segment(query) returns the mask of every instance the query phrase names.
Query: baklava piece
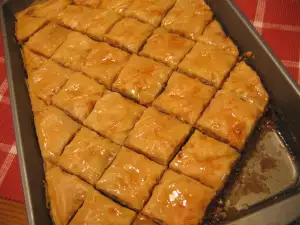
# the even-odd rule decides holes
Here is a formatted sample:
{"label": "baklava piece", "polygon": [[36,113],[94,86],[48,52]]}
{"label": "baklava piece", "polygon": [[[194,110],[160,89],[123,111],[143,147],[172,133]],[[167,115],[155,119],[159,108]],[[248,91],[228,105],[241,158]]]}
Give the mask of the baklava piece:
{"label": "baklava piece", "polygon": [[148,218],[147,217],[142,215],[138,215],[136,219],[135,220],[132,225],[157,225],[157,223],[156,223],[152,220]]}
{"label": "baklava piece", "polygon": [[126,99],[117,93],[111,92],[112,93],[105,94],[102,98],[98,100],[93,110],[89,116],[84,121],[85,125],[106,137],[110,139],[118,144],[122,145],[124,141],[127,137],[129,132],[134,126],[135,122],[140,118],[145,108],[131,101]]}
{"label": "baklava piece", "polygon": [[190,130],[190,126],[181,122],[173,117],[169,115],[164,114],[151,107],[146,110],[140,119],[136,124],[134,128],[130,133],[125,143],[125,145],[147,156],[157,162],[163,165],[167,165],[171,158],[176,154],[178,150],[185,140],[188,135]]}
{"label": "baklava piece", "polygon": [[196,130],[189,140],[182,149],[177,155],[172,162],[170,166],[174,170],[189,176],[196,179],[203,184],[219,191],[223,187],[226,180],[231,171],[232,167],[239,157],[239,153],[238,153],[232,148],[228,145],[207,136]]}
{"label": "baklava piece", "polygon": [[53,221],[55,225],[67,225],[69,221],[77,211],[80,207],[86,198],[89,192],[92,191],[92,187],[75,176],[68,174],[64,172],[58,167],[53,167],[46,172],[47,196],[50,203],[50,211]]}
{"label": "baklava piece", "polygon": [[144,156],[134,152],[124,147],[123,146],[120,152],[114,161],[104,174],[97,184],[96,187],[104,192],[108,195],[125,204],[129,207],[136,210],[141,210],[148,199],[153,188],[158,182],[164,170],[164,167],[148,159]]}
{"label": "baklava piece", "polygon": [[134,17],[142,21],[150,24],[156,27],[159,26],[160,23],[162,19],[166,14],[169,9],[175,4],[175,0],[134,0],[130,7],[126,10],[125,14],[130,17]]}
{"label": "baklava piece", "polygon": [[112,10],[120,14],[124,14],[125,10],[132,4],[133,0],[102,0],[100,6],[100,8],[104,8],[107,9]]}
{"label": "baklava piece", "polygon": [[25,69],[26,69],[27,73],[31,73],[36,70],[40,68],[43,63],[48,59],[44,57],[33,52],[25,45],[23,45],[22,48],[22,56]]}
{"label": "baklava piece", "polygon": [[28,82],[29,90],[34,93],[40,98],[44,100],[47,104],[51,104],[52,100],[52,98],[61,88],[67,81],[68,79],[69,78],[75,74],[77,74],[68,69],[63,67],[51,60],[48,60],[42,64],[40,68],[29,73],[28,74]]}
{"label": "baklava piece", "polygon": [[104,93],[105,87],[101,85],[92,79],[81,74],[77,74],[72,76],[56,95],[52,99],[52,103],[60,108],[65,111],[74,118],[82,122],[89,115],[93,109],[98,99],[100,99]]}
{"label": "baklava piece", "polygon": [[253,129],[258,119],[261,115],[261,113],[254,105],[244,101],[239,98],[235,93],[223,91],[219,91],[216,96],[211,102],[197,123],[197,127],[202,130],[203,130],[211,135],[221,139],[237,149],[240,150],[242,149],[246,141]]}
{"label": "baklava piece", "polygon": [[215,195],[215,191],[184,175],[177,174],[171,170],[167,170],[163,176],[159,185],[155,187],[152,196],[146,205],[143,210],[143,214],[157,221],[162,224],[171,225],[180,225],[185,224],[192,225],[196,225],[202,222],[207,207],[214,197]]}
{"label": "baklava piece", "polygon": [[94,47],[86,58],[86,62],[83,68],[83,72],[92,78],[103,84],[110,89],[117,76],[120,71],[125,65],[128,60],[129,60],[130,56],[128,53],[117,48],[111,47],[108,43],[100,42]]}
{"label": "baklava piece", "polygon": [[224,84],[223,89],[229,91],[235,92],[240,98],[256,106],[260,111],[264,111],[268,102],[269,97],[268,94],[264,88],[259,77],[255,71],[244,62],[240,62],[231,73],[229,77]]}
{"label": "baklava piece", "polygon": [[72,174],[76,175],[93,185],[99,180],[103,173],[106,169],[112,162],[120,150],[120,146],[100,136],[94,132],[88,129],[83,127],[76,135],[75,137],[69,145],[67,145],[59,159],[59,165],[63,167],[67,171]]}
{"label": "baklava piece", "polygon": [[30,14],[35,17],[46,18],[49,20],[51,20],[56,19],[57,15],[65,8],[72,3],[72,0],[49,0],[44,3],[40,4],[38,3],[34,5],[33,6],[30,10]]}
{"label": "baklava piece", "polygon": [[101,0],[74,0],[74,3],[77,5],[81,6],[85,6],[93,8],[98,8],[100,4]]}
{"label": "baklava piece", "polygon": [[199,117],[204,108],[208,103],[215,93],[215,89],[212,87],[204,84],[199,81],[184,75],[177,72],[174,72],[169,80],[166,88],[164,91],[153,103],[154,106],[167,113],[171,114],[184,121],[188,123],[193,125]]}
{"label": "baklava piece", "polygon": [[106,36],[108,42],[114,45],[118,46],[127,50],[134,53],[137,53],[140,49],[143,44],[146,40],[151,34],[153,30],[153,28],[151,25],[140,22],[138,20],[130,18],[125,18],[120,21],[116,23],[109,33]]}
{"label": "baklava piece", "polygon": [[86,59],[89,53],[97,43],[88,37],[80,33],[76,32],[71,32],[68,36],[66,40],[57,50],[54,54],[52,58],[55,61],[75,71],[82,71],[84,65],[86,61]]}
{"label": "baklava piece", "polygon": [[171,73],[171,69],[163,64],[160,63],[148,58],[140,57],[136,55],[133,55],[122,71],[113,85],[113,90],[120,92],[126,96],[135,100],[142,104],[150,104],[156,97],[164,87]]}
{"label": "baklava piece", "polygon": [[235,56],[238,56],[239,52],[237,47],[232,41],[224,32],[221,26],[218,22],[219,21],[214,20],[206,27],[202,35],[197,38],[198,41],[204,43],[204,44],[213,45],[225,51],[226,52]]}
{"label": "baklava piece", "polygon": [[204,0],[177,0],[175,5],[169,12],[162,22],[162,27],[172,32],[174,32],[189,38],[196,40],[202,33],[205,27],[213,18],[213,14],[210,9],[206,4]]}
{"label": "baklava piece", "polygon": [[199,79],[203,82],[214,86],[217,88],[221,85],[223,81],[226,77],[228,73],[234,65],[237,59],[237,57],[227,53],[221,49],[217,47],[212,45],[208,45],[198,42],[187,56],[183,59],[179,65],[180,71],[186,73],[191,76],[195,77]]}
{"label": "baklava piece", "polygon": [[18,41],[18,42],[22,43],[28,40],[30,36],[31,36],[47,24],[47,20],[43,18],[38,18],[26,15],[23,15],[18,17],[15,25],[15,34]]}
{"label": "baklava piece", "polygon": [[154,59],[162,62],[173,68],[177,68],[177,65],[190,50],[193,47],[194,43],[193,41],[186,39],[176,34],[170,33],[165,30],[159,27],[148,40],[146,44],[140,54]]}
{"label": "baklava piece", "polygon": [[108,198],[104,196],[98,192],[94,190],[94,191],[90,192],[85,201],[83,205],[78,211],[74,217],[68,225],[94,225],[98,224],[105,225],[114,225],[112,224],[121,225],[130,225],[134,219],[136,214],[135,212],[119,205]]}
{"label": "baklava piece", "polygon": [[32,36],[26,44],[29,48],[38,53],[47,57],[51,57],[54,53],[63,43],[67,38],[67,37],[70,32],[69,30],[54,23],[50,23]]}
{"label": "baklava piece", "polygon": [[37,115],[40,112],[46,109],[47,109],[48,105],[42,100],[39,98],[38,97],[35,93],[29,92],[30,99],[33,113],[35,114],[33,115]]}
{"label": "baklava piece", "polygon": [[34,122],[35,120],[36,131],[40,147],[44,160],[48,160],[52,162],[52,163],[56,163],[64,148],[74,136],[76,132],[80,129],[80,125],[78,124],[66,115],[60,110],[52,106],[50,106],[41,111],[35,113]]}
{"label": "baklava piece", "polygon": [[120,19],[120,16],[115,12],[109,10],[101,9],[93,9],[85,7],[80,6],[70,5],[64,10],[60,13],[58,17],[58,21],[65,26],[75,30],[86,34],[96,39],[101,40],[103,39],[105,33],[107,33],[110,28]]}

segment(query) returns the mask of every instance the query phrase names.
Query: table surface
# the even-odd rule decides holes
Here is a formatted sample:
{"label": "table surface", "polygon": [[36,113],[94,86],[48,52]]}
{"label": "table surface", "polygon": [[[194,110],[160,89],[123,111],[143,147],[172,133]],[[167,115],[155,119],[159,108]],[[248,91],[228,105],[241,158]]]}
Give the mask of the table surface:
{"label": "table surface", "polygon": [[[282,61],[296,81],[300,84],[300,15],[300,0],[235,0],[238,5],[260,33],[276,54]],[[24,198],[22,190],[20,173],[14,135],[9,99],[8,86],[6,76],[5,61],[3,52],[2,37],[0,35],[0,128],[1,126],[0,135],[0,225],[27,225],[24,203]]]}

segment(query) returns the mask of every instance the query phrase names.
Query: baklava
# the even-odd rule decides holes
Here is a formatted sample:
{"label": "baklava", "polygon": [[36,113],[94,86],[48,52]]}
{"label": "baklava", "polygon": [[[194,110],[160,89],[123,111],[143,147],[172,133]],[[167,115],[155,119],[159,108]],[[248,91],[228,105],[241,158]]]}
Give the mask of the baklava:
{"label": "baklava", "polygon": [[27,73],[26,80],[33,112],[35,128],[44,166],[46,194],[52,220],[55,225],[156,225],[198,225],[203,221],[208,207],[224,186],[258,120],[266,110],[269,98],[257,73],[241,59],[238,48],[223,29],[204,0],[50,0],[34,4],[16,15],[15,37],[20,44],[25,69]]}

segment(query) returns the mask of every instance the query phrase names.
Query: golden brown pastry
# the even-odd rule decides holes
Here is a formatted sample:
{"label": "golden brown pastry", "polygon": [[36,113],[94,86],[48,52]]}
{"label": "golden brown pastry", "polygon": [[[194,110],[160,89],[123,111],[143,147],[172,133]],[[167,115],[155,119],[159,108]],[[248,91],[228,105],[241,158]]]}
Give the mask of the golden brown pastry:
{"label": "golden brown pastry", "polygon": [[59,167],[53,167],[46,172],[47,196],[50,203],[50,211],[53,221],[55,225],[67,225],[69,221],[79,208],[82,204],[90,191],[92,191],[92,187],[75,176],[67,174],[67,173],[62,171]]}
{"label": "golden brown pastry", "polygon": [[237,160],[239,158],[239,154],[232,148],[228,145],[207,136],[196,130],[189,140],[182,149],[173,160],[170,166],[174,170],[196,179],[203,184],[219,191],[223,186],[227,178],[231,171],[233,165]]}
{"label": "golden brown pastry", "polygon": [[140,152],[155,161],[163,165],[167,165],[170,160],[177,152],[179,148],[183,143],[189,133],[191,126],[183,123],[171,116],[162,113],[158,111],[154,108],[150,107],[144,113],[133,129],[130,133],[125,143],[126,146]]}
{"label": "golden brown pastry", "polygon": [[56,163],[58,158],[61,154],[64,148],[74,136],[76,132],[80,129],[80,125],[64,114],[64,112],[52,106],[49,106],[43,110],[36,112],[34,118],[38,140],[42,155],[44,160],[48,160],[52,162],[52,163]]}
{"label": "golden brown pastry", "polygon": [[38,18],[26,15],[21,15],[23,16],[18,16],[17,19],[15,26],[15,33],[17,40],[21,43],[22,43],[28,40],[30,36],[31,36],[35,33],[40,29],[46,25],[48,21],[44,18]]}
{"label": "golden brown pastry", "polygon": [[106,171],[100,180],[97,182],[96,187],[104,192],[108,195],[127,205],[129,207],[137,210],[141,210],[148,199],[153,188],[158,182],[164,170],[164,167],[148,159],[142,155],[136,153],[124,147],[123,146],[120,152],[110,167]]}
{"label": "golden brown pastry", "polygon": [[227,142],[232,146],[239,150],[242,149],[247,139],[254,127],[256,122],[261,115],[261,113],[254,105],[247,102],[243,101],[235,94],[231,92],[219,91],[208,107],[204,112],[202,116],[197,123],[197,126],[207,132]]}
{"label": "golden brown pastry", "polygon": [[67,37],[70,32],[69,30],[54,23],[50,23],[32,36],[26,44],[29,48],[38,53],[47,57],[51,57],[54,53],[63,43],[67,38]]}
{"label": "golden brown pastry", "polygon": [[264,111],[268,102],[269,98],[268,94],[263,86],[259,77],[255,71],[244,62],[240,62],[234,69],[230,74],[230,75],[226,82],[224,83],[223,88],[225,90],[234,92],[242,99],[252,104],[257,107],[260,111]]}
{"label": "golden brown pastry", "polygon": [[133,0],[102,0],[100,4],[100,8],[103,8],[115,11],[116,12],[121,14],[125,14],[124,13],[128,7],[132,4]]}
{"label": "golden brown pastry", "polygon": [[96,44],[98,43],[93,40],[89,38],[89,37],[77,32],[70,32],[66,40],[57,50],[54,54],[52,58],[55,61],[75,71],[82,71],[84,65],[87,57],[90,52]]}
{"label": "golden brown pastry", "polygon": [[120,92],[124,95],[137,101],[141,104],[150,104],[156,97],[163,88],[169,77],[171,72],[171,69],[164,65],[151,59],[143,57],[140,57],[136,55],[132,55],[131,59],[128,62],[117,78],[113,85],[113,90]]}
{"label": "golden brown pastry", "polygon": [[215,89],[212,87],[204,84],[197,80],[177,72],[174,72],[169,80],[166,88],[162,94],[154,101],[153,105],[158,108],[167,113],[171,114],[188,123],[193,125],[199,117],[204,108],[208,103],[215,93]]}
{"label": "golden brown pastry", "polygon": [[40,68],[43,63],[47,60],[46,58],[33,52],[25,45],[23,45],[22,48],[22,55],[24,66],[27,72],[27,73],[31,73],[36,70]]}
{"label": "golden brown pastry", "polygon": [[135,212],[119,205],[108,198],[104,196],[98,192],[94,190],[94,191],[90,192],[86,200],[83,205],[78,211],[74,217],[68,225],[98,225],[130,225],[134,218],[136,214]]}
{"label": "golden brown pastry", "polygon": [[84,121],[84,125],[94,130],[118,144],[122,145],[127,137],[129,132],[133,127],[136,122],[140,117],[144,111],[144,107],[126,99],[117,93],[111,92],[112,93],[105,94],[102,98],[98,100],[93,110],[89,116]]}
{"label": "golden brown pastry", "polygon": [[110,89],[113,83],[121,69],[125,66],[126,62],[129,60],[130,56],[128,53],[117,48],[115,48],[104,42],[100,42],[95,46],[93,48],[87,57],[86,62],[83,68],[83,72],[92,78],[103,84]]}
{"label": "golden brown pastry", "polygon": [[94,132],[84,127],[76,134],[76,135],[70,144],[67,145],[59,159],[59,165],[63,167],[67,171],[71,173],[80,177],[89,183],[93,185],[98,181],[105,170],[111,164],[115,157],[118,153],[120,149],[119,145],[113,143],[107,139],[101,137]]}
{"label": "golden brown pastry", "polygon": [[102,9],[94,9],[81,6],[70,5],[65,9],[58,15],[58,22],[63,25],[70,28],[88,35],[98,40],[103,40],[104,34],[108,32],[111,27],[121,18],[116,12],[108,10]]}
{"label": "golden brown pastry", "polygon": [[149,201],[143,209],[142,213],[151,218],[163,224],[170,225],[196,225],[202,221],[207,207],[215,195],[215,191],[184,175],[177,174],[171,170],[167,170],[163,176],[158,186],[154,189],[153,194]]}
{"label": "golden brown pastry", "polygon": [[134,53],[137,53],[140,49],[143,44],[146,40],[151,34],[153,30],[152,26],[148,24],[140,22],[138,20],[130,18],[124,18],[115,24],[114,26],[106,36],[107,41],[114,45],[118,46],[127,50]]}
{"label": "golden brown pastry", "polygon": [[77,5],[85,6],[93,8],[98,8],[101,1],[102,0],[74,0],[74,3]]}
{"label": "golden brown pastry", "polygon": [[201,35],[206,25],[212,20],[213,14],[210,9],[206,4],[204,0],[177,0],[175,5],[169,12],[162,22],[162,27],[168,30],[179,34],[192,39],[195,40]]}
{"label": "golden brown pastry", "polygon": [[136,219],[135,220],[132,225],[157,225],[157,223],[156,223],[150,219],[145,216],[141,215],[138,215]]}
{"label": "golden brown pastry", "polygon": [[159,26],[160,23],[162,19],[170,8],[174,5],[175,1],[176,0],[154,0],[156,1],[150,0],[134,0],[133,2],[126,11],[126,16],[133,17],[134,17],[142,21],[150,24],[156,27]]}
{"label": "golden brown pastry", "polygon": [[155,30],[152,36],[148,39],[146,44],[140,54],[154,59],[162,62],[173,68],[176,68],[181,59],[187,54],[194,45],[193,41],[184,38],[176,34],[167,32],[167,31],[161,28]]}
{"label": "golden brown pastry", "polygon": [[221,26],[217,20],[213,20],[205,29],[202,35],[197,38],[198,41],[204,43],[204,44],[213,45],[225,51],[230,54],[235,55],[233,56],[238,56],[239,52],[237,47],[232,41],[230,37],[226,36]]}
{"label": "golden brown pastry", "polygon": [[199,79],[203,82],[214,86],[218,88],[220,86],[230,70],[234,65],[236,61],[237,57],[227,53],[221,49],[217,47],[212,45],[208,45],[198,42],[194,47],[181,62],[179,66],[180,71],[186,73],[191,76],[195,77]]}
{"label": "golden brown pastry", "polygon": [[89,115],[93,109],[98,99],[100,99],[104,93],[105,87],[101,85],[92,79],[83,75],[78,73],[72,76],[56,95],[52,99],[53,104],[57,106],[65,111],[74,118],[82,122]]}
{"label": "golden brown pastry", "polygon": [[28,84],[30,92],[34,93],[48,104],[51,104],[52,100],[52,98],[60,89],[66,82],[68,78],[69,78],[76,73],[66,68],[65,68],[51,60],[48,60],[42,64],[40,68],[29,73],[28,74]]}

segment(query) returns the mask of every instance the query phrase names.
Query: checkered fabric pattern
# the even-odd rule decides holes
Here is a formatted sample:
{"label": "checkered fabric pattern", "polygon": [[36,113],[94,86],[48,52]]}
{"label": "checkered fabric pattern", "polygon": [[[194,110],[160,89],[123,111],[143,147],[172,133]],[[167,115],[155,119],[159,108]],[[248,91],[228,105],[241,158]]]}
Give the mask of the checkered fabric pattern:
{"label": "checkered fabric pattern", "polygon": [[[295,79],[300,83],[300,18],[299,14],[300,10],[300,1],[296,0],[253,0],[249,1],[243,0],[235,0],[238,5],[273,49],[275,53],[283,62]],[[6,76],[6,70],[1,35],[0,37],[0,123],[0,197],[22,202],[24,201],[21,183],[20,171],[18,164],[18,159],[15,144],[15,140],[12,122],[12,117],[9,100],[8,87]]]}

